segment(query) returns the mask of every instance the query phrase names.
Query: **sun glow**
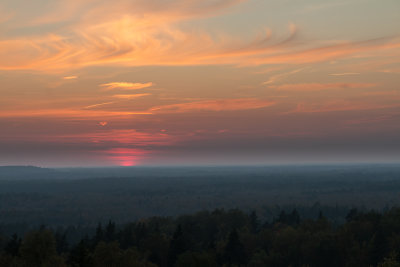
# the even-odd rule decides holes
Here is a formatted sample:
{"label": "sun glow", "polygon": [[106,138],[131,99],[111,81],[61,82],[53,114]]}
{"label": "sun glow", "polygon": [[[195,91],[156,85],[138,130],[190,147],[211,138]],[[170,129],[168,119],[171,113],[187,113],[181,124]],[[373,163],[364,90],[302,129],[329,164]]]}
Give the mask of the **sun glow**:
{"label": "sun glow", "polygon": [[113,148],[111,149],[106,151],[107,158],[108,158],[116,165],[125,167],[138,165],[140,162],[148,152],[144,150],[139,149],[123,148]]}

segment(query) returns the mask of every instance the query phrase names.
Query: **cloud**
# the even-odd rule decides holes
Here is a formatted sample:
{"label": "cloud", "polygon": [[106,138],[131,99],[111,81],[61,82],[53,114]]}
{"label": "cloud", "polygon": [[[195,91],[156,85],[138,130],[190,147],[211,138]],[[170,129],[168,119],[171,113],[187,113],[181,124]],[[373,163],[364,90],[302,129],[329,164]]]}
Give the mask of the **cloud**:
{"label": "cloud", "polygon": [[145,94],[123,94],[113,95],[114,98],[125,99],[134,99],[142,97],[152,95],[148,93],[143,93]]}
{"label": "cloud", "polygon": [[153,84],[152,82],[144,83],[138,83],[120,82],[113,82],[109,83],[101,84],[100,86],[105,88],[105,90],[121,89],[122,90],[136,90],[146,88],[153,86]]}
{"label": "cloud", "polygon": [[84,142],[101,144],[110,144],[115,145],[117,144],[127,146],[136,146],[140,147],[149,146],[161,146],[170,145],[177,141],[176,138],[165,133],[155,132],[156,133],[141,131],[137,131],[133,129],[115,129],[111,130],[104,130],[96,132],[84,133],[80,134],[66,135],[58,136],[57,138],[66,142]]}
{"label": "cloud", "polygon": [[[74,1],[62,4],[54,10],[45,9],[56,21],[58,16],[53,14],[61,14],[64,9],[71,13],[66,19],[67,25],[53,25],[54,31],[41,31],[39,25],[35,32],[43,32],[42,34],[28,35],[13,35],[13,37],[4,37],[0,42],[0,70],[35,70],[51,72],[59,72],[91,66],[133,66],[166,65],[170,66],[183,65],[214,65],[229,64],[242,66],[270,64],[300,64],[325,61],[356,56],[362,56],[367,53],[369,57],[378,56],[383,51],[400,48],[400,41],[398,37],[379,38],[361,41],[344,41],[326,40],[319,42],[303,40],[299,41],[299,33],[294,25],[290,25],[286,37],[279,37],[270,30],[262,31],[251,39],[240,36],[230,36],[222,32],[209,32],[181,25],[182,22],[219,14],[244,1],[237,0],[211,0],[199,1],[187,0],[163,1],[159,0],[139,1],[119,1],[117,5],[113,2],[94,0],[88,1]],[[40,23],[51,23],[52,19],[48,18]],[[63,5],[73,5],[65,9]],[[43,20],[45,14],[40,14]]]}
{"label": "cloud", "polygon": [[[81,119],[97,119],[101,120],[107,118],[120,118],[139,115],[148,115],[164,113],[179,113],[188,112],[211,111],[225,111],[244,110],[257,109],[271,106],[275,104],[275,102],[253,98],[239,98],[236,99],[207,100],[183,103],[157,106],[151,108],[146,110],[121,111],[115,110],[102,110],[100,107],[113,104],[119,102],[107,102],[86,106],[82,108],[70,108],[48,109],[16,110],[4,111],[0,113],[0,118],[17,118],[21,117],[30,118],[58,118]],[[132,99],[138,97],[142,97],[151,94],[141,94],[137,95],[121,95],[116,98],[122,99]]]}
{"label": "cloud", "polygon": [[398,91],[392,90],[394,91],[380,91],[368,92],[364,92],[363,95],[370,96],[399,96],[400,94]]}
{"label": "cloud", "polygon": [[391,68],[393,69],[386,69],[379,71],[385,73],[390,73],[399,74],[400,72],[400,68],[394,69],[396,68]]}
{"label": "cloud", "polygon": [[361,73],[350,72],[346,73],[333,73],[328,75],[335,76],[347,76],[354,75],[358,75]]}
{"label": "cloud", "polygon": [[199,111],[225,111],[246,110],[263,108],[271,106],[276,103],[272,101],[261,100],[254,98],[240,98],[238,99],[228,99],[212,100],[208,100],[192,102],[159,106],[151,108],[150,111],[156,113],[179,113]]}
{"label": "cloud", "polygon": [[349,41],[337,43],[331,42],[334,44],[328,45],[321,45],[317,47],[306,49],[299,47],[296,49],[281,49],[280,53],[261,55],[245,62],[250,65],[271,64],[299,64],[323,62],[337,59],[357,56],[361,56],[368,53],[368,57],[378,56],[382,51],[396,49],[400,48],[400,37],[388,37],[386,38],[379,38],[362,41]]}
{"label": "cloud", "polygon": [[262,83],[265,85],[272,84],[285,77],[288,76],[301,72],[301,71],[305,69],[304,68],[298,69],[292,71],[278,74],[270,76],[268,81]]}
{"label": "cloud", "polygon": [[103,103],[95,104],[84,107],[84,109],[90,109],[101,106],[113,104],[116,102],[105,102]]}
{"label": "cloud", "polygon": [[122,117],[140,115],[150,115],[153,113],[149,111],[108,111],[102,110],[80,109],[66,109],[59,108],[61,109],[44,109],[24,110],[20,110],[2,111],[0,114],[0,118],[35,118],[39,117],[46,118],[57,118],[80,119],[91,119],[93,118],[98,119],[102,119],[112,117]]}
{"label": "cloud", "polygon": [[356,102],[344,101],[331,101],[326,103],[320,104],[309,104],[301,103],[297,105],[296,109],[283,114],[300,113],[313,113],[330,112],[349,111],[372,110],[385,109],[396,108],[400,107],[400,104],[381,104]]}
{"label": "cloud", "polygon": [[52,8],[48,9],[44,9],[43,13],[39,13],[30,23],[35,25],[48,24],[78,20],[82,23],[99,23],[109,20],[118,16],[123,17],[128,15],[140,17],[144,20],[149,17],[151,18],[150,22],[155,21],[153,16],[165,21],[173,21],[206,16],[213,16],[219,13],[224,12],[229,8],[248,0],[205,0],[201,1],[185,0],[119,0],[115,3],[99,0],[88,0],[84,1],[76,0],[70,0],[68,1],[60,1],[56,3],[52,3]]}
{"label": "cloud", "polygon": [[331,89],[349,89],[364,88],[368,88],[376,86],[378,84],[368,83],[306,83],[302,84],[287,84],[268,86],[271,88],[284,91],[301,91],[305,92],[312,91],[319,91]]}
{"label": "cloud", "polygon": [[11,13],[4,10],[3,10],[1,6],[0,7],[0,23],[5,23],[12,19],[14,16],[14,14],[11,14]]}
{"label": "cloud", "polygon": [[65,80],[71,80],[76,79],[79,77],[77,76],[66,76],[62,78]]}
{"label": "cloud", "polygon": [[391,115],[382,115],[380,116],[372,117],[357,119],[349,120],[345,121],[345,124],[348,125],[359,125],[368,124],[377,123],[385,121],[391,120],[393,116]]}

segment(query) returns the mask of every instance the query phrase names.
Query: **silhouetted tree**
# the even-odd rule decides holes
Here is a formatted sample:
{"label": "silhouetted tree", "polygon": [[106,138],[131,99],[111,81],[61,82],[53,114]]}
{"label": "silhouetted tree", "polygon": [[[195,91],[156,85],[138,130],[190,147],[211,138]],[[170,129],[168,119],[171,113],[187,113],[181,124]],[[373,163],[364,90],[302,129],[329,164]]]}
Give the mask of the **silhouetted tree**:
{"label": "silhouetted tree", "polygon": [[225,261],[229,265],[234,265],[232,264],[241,265],[246,263],[246,261],[245,249],[239,238],[238,234],[236,230],[236,229],[233,229],[229,235],[228,241],[224,251],[224,255]]}
{"label": "silhouetted tree", "polygon": [[170,244],[168,259],[168,266],[174,266],[178,256],[184,252],[186,250],[184,238],[182,228],[183,227],[179,224],[176,229],[174,233],[171,241]]}
{"label": "silhouetted tree", "polygon": [[65,266],[62,258],[58,256],[56,249],[56,244],[55,239],[53,234],[50,230],[44,229],[40,229],[42,230],[29,232],[24,238],[21,244],[20,251],[22,260],[30,267],[52,267]]}
{"label": "silhouetted tree", "polygon": [[15,257],[19,255],[19,251],[21,244],[21,240],[22,239],[18,238],[17,234],[13,234],[10,241],[6,244],[5,249],[4,249],[6,253],[10,255]]}
{"label": "silhouetted tree", "polygon": [[252,211],[249,216],[250,222],[250,229],[252,233],[256,233],[258,231],[260,223],[257,216],[256,211]]}
{"label": "silhouetted tree", "polygon": [[106,225],[105,234],[105,240],[106,242],[110,242],[114,240],[115,240],[115,232],[116,228],[115,223],[110,220],[107,226]]}

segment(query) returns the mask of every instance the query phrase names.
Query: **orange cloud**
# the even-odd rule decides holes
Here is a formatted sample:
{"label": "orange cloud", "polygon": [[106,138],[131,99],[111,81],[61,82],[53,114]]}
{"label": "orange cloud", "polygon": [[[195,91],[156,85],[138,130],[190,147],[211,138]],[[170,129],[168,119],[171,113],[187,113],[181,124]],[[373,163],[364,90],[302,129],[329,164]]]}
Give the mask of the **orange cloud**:
{"label": "orange cloud", "polygon": [[4,111],[0,112],[0,118],[12,118],[25,117],[29,118],[32,117],[55,118],[65,118],[88,119],[95,118],[99,119],[111,117],[122,117],[138,115],[151,115],[153,112],[145,111],[107,111],[101,110],[79,109],[38,109],[34,110],[20,110],[18,111],[14,110],[8,111]]}
{"label": "orange cloud", "polygon": [[259,65],[260,64],[277,64],[281,63],[294,64],[299,64],[320,62],[337,59],[358,55],[359,56],[368,53],[368,57],[379,56],[382,51],[396,49],[400,48],[400,41],[398,37],[394,38],[379,38],[356,42],[345,42],[337,44],[327,45],[317,47],[308,49],[302,49],[295,51],[287,50],[280,53],[265,55],[260,55],[260,56],[248,61],[247,64]]}
{"label": "orange cloud", "polygon": [[361,73],[350,72],[346,72],[348,73],[333,73],[329,75],[334,76],[345,76],[354,75],[358,75]]}
{"label": "orange cloud", "polygon": [[285,77],[288,76],[301,72],[304,69],[302,68],[303,69],[298,69],[288,72],[278,74],[270,76],[268,81],[262,83],[265,85],[272,84]]}
{"label": "orange cloud", "polygon": [[53,9],[48,12],[36,15],[38,16],[29,22],[34,25],[51,24],[69,21],[76,19],[76,15],[85,11],[85,15],[80,19],[85,23],[97,23],[120,16],[133,15],[145,17],[150,17],[154,16],[164,20],[173,21],[192,18],[215,15],[225,11],[230,7],[248,0],[205,0],[201,1],[185,0],[174,0],[172,1],[158,0],[145,1],[141,0],[119,0],[117,4],[98,0],[88,0],[84,1],[78,0],[71,0],[67,1],[60,1],[52,4]]}
{"label": "orange cloud", "polygon": [[271,106],[275,104],[275,102],[263,100],[261,100],[254,98],[241,98],[237,99],[230,99],[212,100],[208,100],[192,102],[159,106],[151,108],[150,111],[156,113],[178,113],[198,111],[231,111],[240,110],[257,109]]}
{"label": "orange cloud", "polygon": [[284,113],[284,114],[297,113],[312,113],[331,112],[346,111],[369,110],[385,109],[396,108],[400,107],[400,104],[387,104],[361,103],[345,101],[332,101],[327,103],[319,104],[303,104],[305,103],[298,104],[295,110]]}
{"label": "orange cloud", "polygon": [[399,96],[400,94],[398,91],[392,90],[394,91],[381,91],[367,92],[363,93],[363,95],[370,96]]}
{"label": "orange cloud", "polygon": [[[92,1],[99,5],[85,15],[84,19],[71,22],[70,26],[58,29],[56,34],[47,34],[25,37],[3,38],[0,42],[0,69],[27,69],[54,72],[100,65],[123,66],[172,65],[219,65],[223,64],[246,65],[279,64],[298,64],[318,62],[354,56],[379,56],[383,50],[391,50],[400,48],[400,38],[384,38],[355,42],[324,41],[323,43],[302,41],[298,42],[298,33],[295,26],[291,25],[286,38],[277,38],[269,30],[265,31],[251,39],[245,39],[241,36],[232,37],[222,33],[210,33],[180,27],[179,22],[212,15],[241,2],[240,0],[211,0],[201,1],[182,0],[178,1],[123,1],[117,5],[113,3]],[[129,85],[121,83],[109,83],[110,88],[129,89]],[[76,8],[72,8],[72,14],[77,14]],[[74,5],[81,5],[77,1],[73,1]],[[80,8],[84,9],[86,4],[82,4]],[[131,89],[137,89],[134,84]]]}
{"label": "orange cloud", "polygon": [[112,83],[101,84],[100,86],[105,88],[107,90],[119,89],[124,90],[136,90],[146,88],[153,86],[153,84],[152,82],[144,83],[138,83],[120,82],[110,82]]}
{"label": "orange cloud", "polygon": [[319,91],[331,89],[347,89],[364,88],[368,88],[376,86],[376,84],[370,83],[307,83],[303,84],[286,84],[270,86],[268,87],[273,88],[278,90],[287,91],[305,91],[303,92],[312,91]]}
{"label": "orange cloud", "polygon": [[114,98],[125,99],[133,99],[142,97],[152,95],[148,93],[143,93],[145,94],[123,94],[113,95]]}
{"label": "orange cloud", "polygon": [[[102,119],[112,117],[117,117],[121,118],[138,115],[150,115],[160,113],[176,113],[202,111],[228,111],[252,109],[257,109],[271,106],[275,104],[275,102],[253,98],[239,98],[237,99],[207,100],[183,103],[158,106],[156,106],[146,110],[126,111],[110,110],[102,110],[101,106],[109,105],[118,102],[108,102],[96,104],[77,109],[71,108],[49,109],[35,109],[2,111],[0,114],[0,118],[37,117],[50,118],[93,119],[91,118]],[[117,95],[113,97],[124,99],[131,99],[145,96],[150,94],[140,94],[138,95]]]}
{"label": "orange cloud", "polygon": [[67,76],[62,78],[65,80],[71,80],[76,79],[79,77],[75,76]]}
{"label": "orange cloud", "polygon": [[101,106],[113,104],[116,102],[105,102],[103,103],[95,104],[84,107],[84,109],[89,109]]}

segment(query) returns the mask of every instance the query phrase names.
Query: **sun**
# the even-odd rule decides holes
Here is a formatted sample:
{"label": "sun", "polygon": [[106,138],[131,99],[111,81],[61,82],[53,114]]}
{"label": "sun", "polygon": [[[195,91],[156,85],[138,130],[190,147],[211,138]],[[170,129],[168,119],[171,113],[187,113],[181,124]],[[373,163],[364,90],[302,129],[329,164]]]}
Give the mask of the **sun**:
{"label": "sun", "polygon": [[107,158],[111,159],[114,164],[120,166],[127,167],[132,166],[136,166],[138,165],[140,160],[143,159],[144,155],[148,153],[147,151],[141,149],[123,148],[112,148],[112,149],[105,151]]}

